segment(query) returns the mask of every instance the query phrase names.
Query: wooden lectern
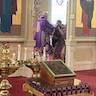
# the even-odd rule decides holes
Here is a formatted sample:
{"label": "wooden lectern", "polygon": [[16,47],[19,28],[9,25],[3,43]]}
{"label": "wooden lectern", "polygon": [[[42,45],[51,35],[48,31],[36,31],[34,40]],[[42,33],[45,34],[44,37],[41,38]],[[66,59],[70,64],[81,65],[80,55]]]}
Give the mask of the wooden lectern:
{"label": "wooden lectern", "polygon": [[62,60],[54,60],[50,61],[43,61],[41,64],[40,74],[40,78],[45,81],[45,82],[50,84],[53,85],[65,85],[66,86],[75,84],[74,83],[74,79],[76,75],[71,69],[66,66]]}

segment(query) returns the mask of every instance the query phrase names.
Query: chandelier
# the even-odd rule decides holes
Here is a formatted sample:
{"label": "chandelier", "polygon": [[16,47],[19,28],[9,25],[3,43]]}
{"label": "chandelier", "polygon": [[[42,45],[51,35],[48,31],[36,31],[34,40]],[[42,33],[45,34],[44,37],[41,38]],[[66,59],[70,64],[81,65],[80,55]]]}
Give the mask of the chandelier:
{"label": "chandelier", "polygon": [[64,0],[56,0],[56,2],[59,3],[57,4],[61,6],[63,4]]}

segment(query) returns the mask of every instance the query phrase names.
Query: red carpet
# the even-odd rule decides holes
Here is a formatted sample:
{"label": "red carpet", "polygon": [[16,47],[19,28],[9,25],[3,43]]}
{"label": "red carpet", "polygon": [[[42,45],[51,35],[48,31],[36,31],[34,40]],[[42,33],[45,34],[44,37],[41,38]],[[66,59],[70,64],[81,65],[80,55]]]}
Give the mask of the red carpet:
{"label": "red carpet", "polygon": [[[89,70],[87,71],[80,71],[76,72],[77,76],[76,78],[77,78],[81,80],[83,80],[81,81],[88,83],[91,87],[93,91],[94,89],[95,95],[96,96],[96,70]],[[20,77],[12,77],[10,78],[9,79],[10,83],[12,84],[12,88],[10,90],[11,96],[30,96],[28,94],[24,93],[22,89],[22,85],[27,79],[28,78]]]}
{"label": "red carpet", "polygon": [[95,92],[95,96],[96,96],[96,70],[88,70],[86,71],[80,71],[76,72],[77,74],[77,78],[84,82],[88,83],[91,87],[94,92]]}

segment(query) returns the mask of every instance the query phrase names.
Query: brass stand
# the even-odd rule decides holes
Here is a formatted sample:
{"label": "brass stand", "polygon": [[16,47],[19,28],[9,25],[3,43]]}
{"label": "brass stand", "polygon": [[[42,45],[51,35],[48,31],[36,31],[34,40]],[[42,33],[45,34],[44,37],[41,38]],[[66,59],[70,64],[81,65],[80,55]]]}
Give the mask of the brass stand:
{"label": "brass stand", "polygon": [[31,59],[25,62],[28,62],[24,64],[26,65],[26,66],[30,68],[33,72],[33,74],[32,78],[33,82],[39,84],[38,82],[38,78],[40,78],[40,71],[39,73],[40,69],[40,57],[39,52],[36,52],[35,54],[35,51]]}
{"label": "brass stand", "polygon": [[10,94],[8,90],[12,87],[12,86],[7,79],[8,78],[8,74],[9,75],[16,71],[19,67],[17,63],[18,62],[14,62],[14,64],[11,59],[10,54],[9,46],[7,44],[3,44],[3,45],[0,49],[0,74],[2,78],[2,80],[0,84],[0,96],[10,96]]}
{"label": "brass stand", "polygon": [[10,94],[8,90],[12,87],[12,86],[7,79],[9,75],[13,73],[20,67],[24,65],[25,65],[33,70],[33,75],[34,73],[33,78],[34,79],[36,80],[34,81],[38,80],[39,76],[40,77],[39,73],[40,69],[40,64],[39,66],[40,62],[39,64],[40,61],[38,60],[41,60],[39,54],[39,52],[33,52],[33,56],[31,57],[32,58],[25,61],[23,60],[16,60],[12,59],[9,48],[8,44],[4,43],[6,44],[2,44],[4,45],[0,48],[0,74],[2,78],[2,80],[0,84],[0,96],[10,96]]}

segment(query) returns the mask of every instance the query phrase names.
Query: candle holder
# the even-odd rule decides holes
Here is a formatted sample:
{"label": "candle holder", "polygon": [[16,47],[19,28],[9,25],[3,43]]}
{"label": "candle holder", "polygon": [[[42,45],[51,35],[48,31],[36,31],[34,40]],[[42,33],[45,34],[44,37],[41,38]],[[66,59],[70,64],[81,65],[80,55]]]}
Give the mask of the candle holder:
{"label": "candle holder", "polygon": [[34,83],[35,80],[35,83],[38,83],[38,78],[40,78],[40,71],[39,73],[40,69],[40,60],[37,59],[40,59],[39,56],[40,58],[39,53],[40,52],[36,52],[36,54],[35,52],[33,57],[32,55],[32,58],[26,61],[25,64],[26,66],[30,68],[33,72],[33,77],[32,75],[33,79],[32,77]]}
{"label": "candle holder", "polygon": [[25,56],[24,60],[20,60],[21,49],[21,45],[18,45],[18,55],[16,60],[15,56],[15,52],[13,55],[13,58],[11,57],[12,55],[10,52],[9,47],[7,43],[3,43],[1,47],[0,48],[0,74],[2,79],[0,83],[0,96],[10,96],[10,94],[8,90],[12,87],[12,86],[8,80],[8,76],[13,73],[20,67],[24,65],[30,68],[31,70],[32,68],[33,74],[33,82],[37,83],[38,85],[38,79],[40,76],[39,72],[40,70],[40,61],[41,59],[39,53],[40,55],[40,52],[34,51],[33,50],[31,59],[26,59],[27,56],[26,55],[27,50],[25,47]]}
{"label": "candle holder", "polygon": [[1,45],[3,46],[0,48],[0,74],[2,79],[0,85],[0,96],[10,96],[10,94],[8,90],[12,87],[12,86],[7,79],[9,77],[7,76],[15,72],[19,67],[18,62],[17,61],[13,62],[13,59],[12,61],[11,56],[8,44],[5,43]]}

